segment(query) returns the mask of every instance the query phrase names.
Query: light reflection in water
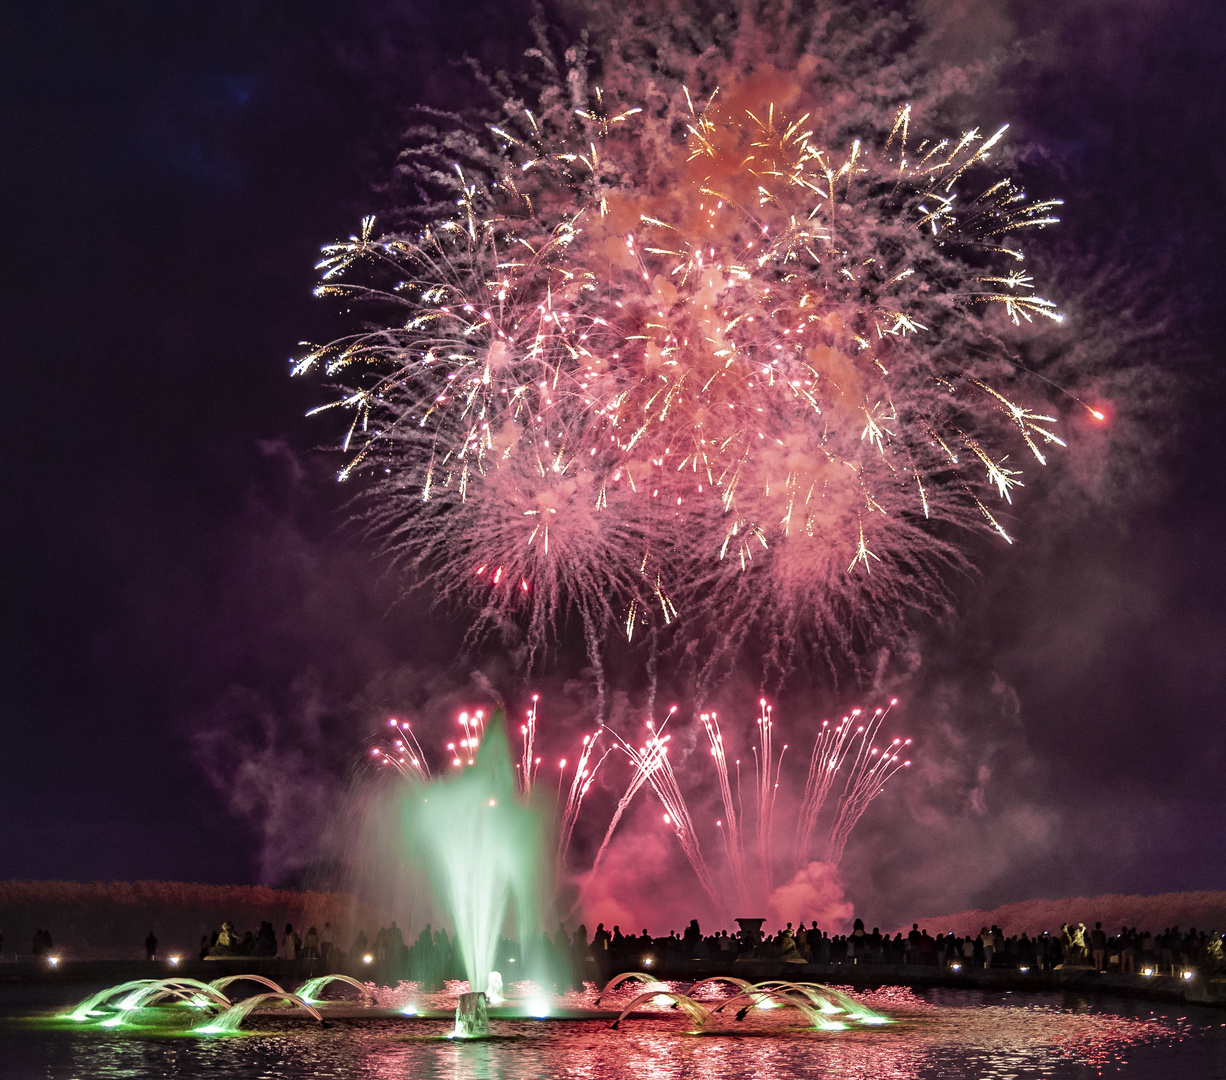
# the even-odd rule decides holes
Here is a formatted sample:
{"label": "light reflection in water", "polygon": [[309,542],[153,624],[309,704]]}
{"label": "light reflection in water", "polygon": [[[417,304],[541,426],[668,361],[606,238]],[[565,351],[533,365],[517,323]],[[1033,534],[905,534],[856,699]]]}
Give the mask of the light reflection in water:
{"label": "light reflection in water", "polygon": [[[650,1018],[628,1021],[615,1033],[603,1021],[557,1022],[495,1021],[493,1039],[464,1042],[442,1039],[451,1021],[339,1020],[327,1031],[286,1020],[254,1019],[252,1034],[235,1039],[141,1038],[92,1029],[67,1031],[0,1021],[5,1063],[13,1076],[37,1075],[53,1080],[77,1076],[225,1076],[229,1080],[294,1080],[351,1077],[424,1080],[527,1080],[545,1076],[581,1080],[643,1080],[826,1077],[860,1080],[1028,1080],[1048,1080],[1113,1074],[1143,1080],[1220,1075],[1226,1056],[1226,1028],[1219,1013],[1104,999],[1088,1001],[1056,994],[985,994],[955,991],[916,992],[898,987],[856,995],[869,1006],[889,1013],[897,1022],[883,1028],[857,1028],[832,1034],[806,1030],[794,1010],[755,1011],[706,1035],[687,1034],[687,1018],[666,1007]],[[573,994],[570,1003],[578,1006],[585,995]]]}

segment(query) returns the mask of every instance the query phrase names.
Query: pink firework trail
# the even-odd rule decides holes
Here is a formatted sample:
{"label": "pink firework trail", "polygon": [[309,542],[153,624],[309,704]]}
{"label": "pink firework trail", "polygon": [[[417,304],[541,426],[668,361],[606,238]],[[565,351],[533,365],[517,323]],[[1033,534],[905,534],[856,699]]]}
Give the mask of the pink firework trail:
{"label": "pink firework trail", "polygon": [[[894,774],[912,763],[901,755],[912,739],[895,738],[883,747],[873,745],[896,698],[886,708],[878,708],[865,723],[856,723],[863,711],[856,709],[834,726],[826,721],[817,735],[801,807],[800,831],[793,853],[793,872],[809,862],[815,829],[837,779],[842,778],[844,786],[835,806],[824,852],[825,862],[837,867],[857,823]],[[724,814],[716,823],[739,904],[761,900],[773,892],[775,863],[772,848],[775,809],[783,775],[782,764],[787,744],[776,755],[773,746],[773,710],[763,698],[757,723],[755,790],[755,839],[761,875],[757,882],[749,881],[744,812],[741,802],[739,769],[734,793],[722,730],[715,712],[700,715],[709,742]],[[712,878],[684,795],[667,755],[668,739],[661,724],[641,750],[620,742],[636,769],[616,808],[591,873],[595,873],[626,810],[641,787],[649,784],[665,812],[664,821],[673,829],[700,883],[718,908],[726,908],[726,899],[712,888]]]}
{"label": "pink firework trail", "polygon": [[[636,749],[623,740],[619,740],[620,746],[636,768],[636,780],[639,774],[652,789],[664,810],[663,820],[673,831],[705,892],[716,907],[722,907],[723,903],[707,866],[688,806],[668,757],[668,737],[657,731],[649,720],[646,725],[651,733],[643,747]],[[670,718],[676,710],[675,705],[669,714]]]}
{"label": "pink firework trail", "polygon": [[531,708],[526,711],[525,720],[520,729],[523,743],[519,767],[522,793],[526,796],[530,794],[541,757],[533,757],[539,695],[533,695]]}
{"label": "pink firework trail", "polygon": [[593,766],[589,764],[602,730],[598,730],[590,735],[584,735],[582,743],[582,749],[578,760],[566,803],[561,816],[558,856],[559,867],[564,865],[566,855],[582,805],[583,799],[592,785],[600,766],[611,751],[612,747],[606,748]]}
{"label": "pink firework trail", "polygon": [[[796,863],[801,863],[803,853],[809,849],[816,824],[832,788],[849,753],[855,748],[856,756],[852,776],[862,764],[866,746],[870,749],[869,760],[878,752],[869,746],[876,736],[884,720],[898,700],[893,698],[887,707],[877,709],[866,723],[858,723],[863,711],[857,708],[833,726],[825,720],[813,749],[801,807],[795,854]],[[911,739],[901,743],[896,739],[890,747],[910,745]],[[851,790],[845,786],[844,797]]]}
{"label": "pink firework trail", "polygon": [[[633,799],[640,789],[647,781],[653,759],[652,755],[640,755],[619,740],[619,743],[636,766],[629,783],[618,802],[592,865],[590,873],[594,875],[598,869],[606,853],[618,825]],[[657,733],[655,737],[658,748],[662,747],[667,738]],[[660,728],[661,733],[664,726],[675,711],[675,706]]]}
{"label": "pink firework trail", "polygon": [[764,699],[760,699],[760,713],[757,723],[759,735],[759,747],[755,747],[755,775],[757,791],[757,839],[764,882],[768,890],[772,888],[772,848],[773,818],[783,757],[789,747],[785,744],[777,759],[773,759],[772,736],[773,732],[772,709]]}
{"label": "pink firework trail", "polygon": [[700,717],[711,744],[711,752],[717,774],[724,811],[724,818],[716,822],[721,834],[739,900],[748,901],[745,864],[741,833],[742,823],[738,806],[734,803],[723,739],[719,726],[717,712],[702,713]]}
{"label": "pink firework trail", "polygon": [[395,734],[389,733],[386,744],[382,747],[372,747],[370,751],[371,757],[385,767],[391,767],[406,778],[425,781],[431,778],[425,755],[409,723],[391,717],[388,722],[388,726]]}
{"label": "pink firework trail", "polygon": [[899,770],[910,766],[911,762],[900,758],[899,752],[912,741],[896,739],[883,751],[868,747],[867,742],[862,743],[847,781],[829,839],[829,858],[836,866],[841,860],[849,835],[871,802],[881,791],[886,781]]}

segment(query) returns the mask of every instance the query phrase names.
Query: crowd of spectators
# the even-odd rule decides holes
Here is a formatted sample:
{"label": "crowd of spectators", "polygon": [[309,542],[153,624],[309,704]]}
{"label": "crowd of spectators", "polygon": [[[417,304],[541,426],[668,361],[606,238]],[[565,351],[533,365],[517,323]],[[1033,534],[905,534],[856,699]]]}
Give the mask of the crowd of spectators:
{"label": "crowd of spectators", "polygon": [[[1226,975],[1223,935],[1171,926],[1158,933],[1125,926],[1111,934],[1097,921],[1091,931],[1082,923],[1066,924],[1053,933],[1007,935],[1000,926],[983,927],[978,934],[936,933],[914,924],[908,933],[885,934],[856,918],[851,934],[830,934],[816,925],[788,924],[770,936],[760,933],[761,920],[741,920],[741,930],[704,934],[695,918],[684,931],[657,936],[598,925],[591,935],[582,923],[571,933],[562,925],[531,944],[527,958],[535,970],[543,969],[558,983],[598,980],[629,970],[678,973],[698,968],[727,972],[740,959],[826,966],[857,964],[984,969],[1049,970],[1064,966],[1142,975]],[[217,931],[200,939],[198,959],[259,958],[317,962],[321,971],[351,970],[382,979],[411,978],[433,986],[462,977],[462,959],[446,929],[426,925],[410,946],[394,920],[371,938],[359,930],[347,952],[337,947],[332,925],[310,926],[303,935],[289,923],[279,937],[269,921],[240,935],[228,920]],[[516,964],[525,966],[525,953],[516,941],[501,941],[495,965],[512,979]],[[40,928],[30,948],[35,958],[51,954],[51,933]],[[158,942],[151,929],[145,944],[146,958],[155,960]]]}
{"label": "crowd of spectators", "polygon": [[619,970],[656,966],[672,967],[674,959],[706,961],[716,966],[744,957],[823,965],[874,964],[945,966],[957,969],[994,968],[1050,970],[1060,966],[1083,966],[1126,973],[1174,974],[1197,970],[1213,975],[1224,972],[1222,935],[1168,927],[1158,934],[1126,927],[1111,935],[1097,922],[1092,932],[1082,924],[1065,924],[1055,933],[1008,935],[998,926],[983,927],[978,934],[931,933],[914,923],[909,933],[883,934],[876,926],[869,932],[858,918],[851,933],[831,935],[813,922],[808,928],[790,923],[771,936],[756,940],[746,933],[701,935],[696,919],[682,935],[674,931],[668,937],[624,936],[616,926],[610,934],[600,925],[588,950],[599,968]]}
{"label": "crowd of spectators", "polygon": [[939,933],[934,936],[916,923],[907,934],[882,935],[876,927],[869,933],[858,919],[851,934],[829,937],[814,924],[791,935],[790,925],[767,944],[766,949],[788,960],[793,949],[803,961],[821,964],[860,963],[942,966],[961,969],[992,968],[1050,970],[1060,966],[1082,966],[1125,973],[1176,974],[1199,969],[1214,973],[1222,971],[1222,935],[1170,927],[1157,934],[1124,926],[1115,934],[1104,931],[1100,922],[1089,932],[1083,924],[1065,924],[1055,933],[1008,935],[998,926],[984,927],[976,934]]}
{"label": "crowd of spectators", "polygon": [[[1063,966],[1148,975],[1225,974],[1222,935],[1170,927],[1157,934],[1126,927],[1110,935],[1098,923],[1091,932],[1082,924],[1067,924],[1054,933],[1008,935],[996,925],[972,935],[935,934],[915,924],[909,933],[883,934],[876,926],[869,932],[858,918],[850,934],[830,934],[815,925],[790,924],[765,937],[754,928],[703,934],[696,919],[682,932],[672,931],[666,936],[624,933],[618,925],[609,930],[601,922],[590,935],[582,923],[571,933],[562,925],[533,944],[532,966],[553,973],[556,983],[602,980],[618,972],[634,970],[678,974],[688,970],[732,971],[737,959],[820,965],[870,964],[980,969],[1049,970]],[[410,946],[405,944],[400,930],[394,925],[380,930],[371,943],[361,932],[348,956],[369,965],[381,976],[411,978],[433,985],[462,977],[462,963],[448,931],[427,926]],[[503,940],[495,964],[506,975],[526,958],[518,942]]]}
{"label": "crowd of spectators", "polygon": [[280,939],[270,921],[262,921],[257,932],[249,930],[240,935],[229,921],[225,921],[211,936],[203,935],[200,940],[199,955],[200,960],[240,957],[275,957],[286,961],[305,960],[331,960],[334,949],[334,933],[330,922],[325,922],[322,932],[313,925],[302,935],[288,922]]}

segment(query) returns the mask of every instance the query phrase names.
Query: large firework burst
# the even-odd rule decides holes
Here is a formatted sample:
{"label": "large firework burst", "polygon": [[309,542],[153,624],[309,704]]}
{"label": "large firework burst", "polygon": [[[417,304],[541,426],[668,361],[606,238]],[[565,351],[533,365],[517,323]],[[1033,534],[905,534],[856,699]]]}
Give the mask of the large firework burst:
{"label": "large firework burst", "polygon": [[614,626],[628,638],[665,627],[697,658],[701,686],[751,640],[769,665],[785,671],[798,647],[842,655],[897,631],[910,610],[943,604],[947,571],[966,564],[957,539],[980,527],[1009,540],[999,507],[1020,483],[1022,457],[1043,464],[1056,419],[1013,397],[1011,360],[999,334],[1036,318],[1060,320],[1054,303],[1034,294],[1018,238],[1053,222],[1054,201],[1034,201],[990,166],[1006,130],[947,139],[915,137],[911,106],[899,106],[879,138],[828,144],[843,122],[806,97],[803,78],[764,67],[699,96],[682,82],[654,81],[647,110],[588,85],[585,56],[572,52],[570,70],[548,83],[535,111],[508,93],[482,147],[469,138],[437,141],[431,161],[455,150],[450,210],[419,230],[378,236],[369,218],[358,235],[324,250],[322,294],[366,303],[371,322],[357,334],[306,352],[295,371],[322,368],[342,392],[329,405],[352,413],[341,476],[368,473],[367,519],[394,555],[477,612],[476,629],[519,627],[534,652],[576,616],[594,656]]}

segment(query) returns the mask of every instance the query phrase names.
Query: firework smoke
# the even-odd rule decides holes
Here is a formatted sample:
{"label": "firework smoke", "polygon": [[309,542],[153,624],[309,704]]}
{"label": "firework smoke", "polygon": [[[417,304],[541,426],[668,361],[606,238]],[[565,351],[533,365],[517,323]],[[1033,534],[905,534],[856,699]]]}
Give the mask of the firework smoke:
{"label": "firework smoke", "polygon": [[[350,414],[341,477],[366,474],[366,521],[402,565],[476,612],[474,630],[524,633],[532,657],[576,617],[598,672],[602,644],[615,628],[633,643],[646,632],[690,655],[699,696],[753,643],[767,669],[783,676],[805,651],[836,660],[893,638],[912,610],[944,606],[948,571],[968,565],[957,539],[981,527],[1009,541],[1000,510],[1021,483],[1021,456],[1043,464],[1056,418],[996,388],[1015,371],[1004,336],[1033,319],[1060,320],[1054,303],[1035,294],[1018,238],[1054,222],[1054,200],[1032,200],[990,165],[1006,134],[971,131],[946,139],[918,135],[911,107],[831,110],[814,56],[792,57],[790,71],[759,63],[751,73],[728,56],[671,72],[657,59],[650,79],[631,48],[597,57],[575,48],[559,61],[541,50],[535,102],[493,84],[502,112],[480,137],[462,130],[419,138],[404,167],[449,198],[423,203],[424,228],[380,236],[368,217],[357,235],[325,249],[319,293],[366,308],[366,329],[304,354],[295,373],[321,369],[342,391],[329,406]],[[613,84],[597,87],[589,76],[599,60]]]}

